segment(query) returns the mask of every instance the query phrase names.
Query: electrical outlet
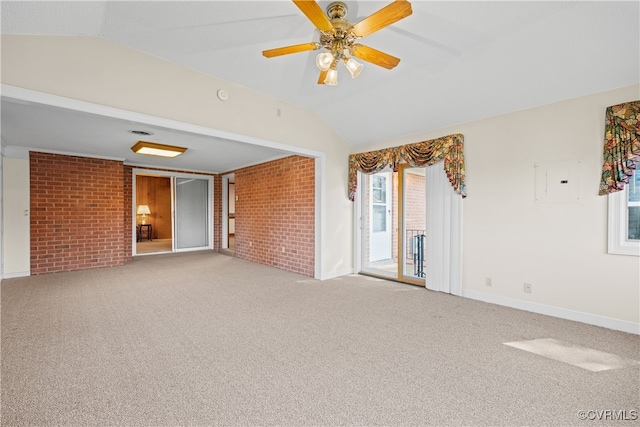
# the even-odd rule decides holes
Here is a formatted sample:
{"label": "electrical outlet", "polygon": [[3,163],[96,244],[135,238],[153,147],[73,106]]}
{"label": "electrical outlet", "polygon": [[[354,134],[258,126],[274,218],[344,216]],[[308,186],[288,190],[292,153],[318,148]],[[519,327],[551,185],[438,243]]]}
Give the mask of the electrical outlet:
{"label": "electrical outlet", "polygon": [[284,254],[285,250],[285,247],[282,247],[282,251]]}
{"label": "electrical outlet", "polygon": [[252,246],[252,242],[250,240],[249,244],[250,248]]}
{"label": "electrical outlet", "polygon": [[485,285],[488,286],[492,286],[492,278],[488,277],[486,277],[485,281]]}
{"label": "electrical outlet", "polygon": [[532,293],[532,285],[529,283],[524,283],[524,292],[527,293]]}

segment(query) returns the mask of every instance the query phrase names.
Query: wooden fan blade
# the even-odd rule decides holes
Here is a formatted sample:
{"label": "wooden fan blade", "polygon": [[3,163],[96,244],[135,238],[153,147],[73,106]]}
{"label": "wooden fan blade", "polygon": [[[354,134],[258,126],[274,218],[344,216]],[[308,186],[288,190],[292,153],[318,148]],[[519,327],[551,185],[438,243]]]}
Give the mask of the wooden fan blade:
{"label": "wooden fan blade", "polygon": [[358,44],[354,44],[350,51],[352,55],[366,61],[387,69],[393,69],[400,61],[400,59],[385,53],[364,45]]}
{"label": "wooden fan blade", "polygon": [[319,30],[326,32],[331,32],[334,28],[327,15],[323,11],[315,0],[293,0],[294,3],[307,17]]}
{"label": "wooden fan blade", "polygon": [[324,82],[328,71],[321,71],[319,75],[318,82],[316,83],[321,84],[325,84]]}
{"label": "wooden fan blade", "polygon": [[377,31],[398,21],[412,14],[412,8],[410,3],[405,0],[397,0],[392,3],[379,10],[356,24],[352,28],[352,33],[358,37],[363,37]]}
{"label": "wooden fan blade", "polygon": [[311,42],[307,43],[278,48],[263,51],[262,53],[265,57],[269,58],[284,55],[296,53],[305,51],[316,50],[321,46],[315,42]]}

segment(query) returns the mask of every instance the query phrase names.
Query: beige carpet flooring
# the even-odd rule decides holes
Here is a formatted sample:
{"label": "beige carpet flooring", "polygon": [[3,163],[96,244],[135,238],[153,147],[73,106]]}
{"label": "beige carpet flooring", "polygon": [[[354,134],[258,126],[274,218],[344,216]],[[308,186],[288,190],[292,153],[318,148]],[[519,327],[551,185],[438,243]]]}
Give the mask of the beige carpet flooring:
{"label": "beige carpet flooring", "polygon": [[[357,275],[321,281],[207,251],[139,257],[122,267],[53,274],[4,280],[1,287],[2,354],[1,411],[3,426],[269,425],[292,426],[321,425],[462,425],[471,426],[504,425],[625,426],[638,425],[638,420],[615,421],[602,410],[617,411],[614,416],[632,418],[640,406],[640,368],[635,365],[595,372],[504,344],[526,340],[549,339],[618,356],[626,360],[639,359],[640,340],[637,336],[438,293],[421,288]],[[579,411],[587,411],[589,419],[582,422]]]}
{"label": "beige carpet flooring", "polygon": [[172,252],[172,239],[168,239],[143,240],[136,243],[136,254],[145,254],[161,252]]}

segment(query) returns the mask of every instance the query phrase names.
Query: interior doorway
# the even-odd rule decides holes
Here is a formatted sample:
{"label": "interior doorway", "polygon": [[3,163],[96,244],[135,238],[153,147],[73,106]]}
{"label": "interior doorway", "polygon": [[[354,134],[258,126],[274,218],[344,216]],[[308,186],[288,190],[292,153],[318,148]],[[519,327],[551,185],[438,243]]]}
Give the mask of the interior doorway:
{"label": "interior doorway", "polygon": [[136,254],[143,254],[165,252],[171,252],[173,245],[172,220],[171,177],[139,174],[136,180],[136,201],[135,205],[136,213]]}
{"label": "interior doorway", "polygon": [[233,172],[222,176],[222,218],[221,225],[222,227],[221,252],[231,255],[234,255],[236,244],[236,214],[235,209],[238,198],[235,186],[235,176]]}
{"label": "interior doorway", "polygon": [[396,172],[386,170],[370,175],[362,175],[363,184],[361,188],[364,190],[361,198],[362,232],[361,269],[363,273],[392,279],[425,287],[426,197],[426,176],[424,167],[412,167],[403,163]]}
{"label": "interior doorway", "polygon": [[235,246],[236,248],[235,239],[235,203],[236,199],[234,178],[232,176],[228,182],[228,198],[227,202],[228,210],[227,220],[228,240],[228,249],[233,252],[235,252]]}
{"label": "interior doorway", "polygon": [[211,177],[196,175],[159,171],[133,170],[133,204],[134,248],[133,255],[140,255],[206,249],[213,249],[213,209],[212,205],[213,195],[213,181]]}

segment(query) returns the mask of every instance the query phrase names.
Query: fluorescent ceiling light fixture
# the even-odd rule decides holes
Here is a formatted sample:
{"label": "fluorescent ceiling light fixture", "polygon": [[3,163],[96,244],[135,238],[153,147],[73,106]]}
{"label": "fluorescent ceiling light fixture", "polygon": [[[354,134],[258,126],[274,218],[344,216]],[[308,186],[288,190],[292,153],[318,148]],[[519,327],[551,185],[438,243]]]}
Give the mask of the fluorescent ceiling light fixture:
{"label": "fluorescent ceiling light fixture", "polygon": [[168,157],[172,158],[177,156],[185,152],[187,148],[180,147],[161,144],[143,141],[138,141],[131,149],[137,154],[151,155],[155,156]]}

